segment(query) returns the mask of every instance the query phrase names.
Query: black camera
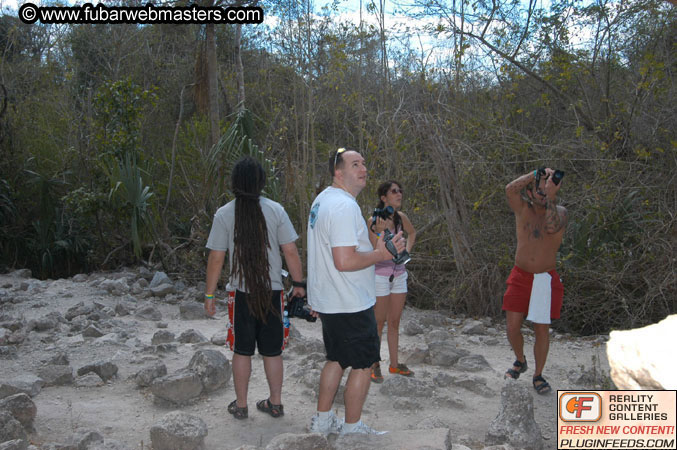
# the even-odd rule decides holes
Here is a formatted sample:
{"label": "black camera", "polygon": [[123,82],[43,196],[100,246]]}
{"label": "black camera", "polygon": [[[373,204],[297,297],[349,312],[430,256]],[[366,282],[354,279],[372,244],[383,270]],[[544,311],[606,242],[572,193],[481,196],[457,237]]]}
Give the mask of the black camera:
{"label": "black camera", "polygon": [[304,319],[309,322],[316,322],[317,318],[311,315],[310,308],[307,303],[307,297],[291,297],[286,304],[285,309],[288,313],[288,318],[296,317]]}
{"label": "black camera", "polygon": [[556,185],[558,185],[561,181],[564,176],[564,172],[560,170],[555,170],[555,171],[552,177],[552,182]]}
{"label": "black camera", "polygon": [[393,256],[392,260],[396,265],[405,264],[409,262],[411,258],[407,250],[403,250],[402,253],[398,253],[392,241],[394,235],[386,228],[383,233],[383,237],[385,244],[386,248]]}
{"label": "black camera", "polygon": [[[559,184],[564,176],[564,172],[560,170],[555,170],[553,175],[552,176],[552,181],[555,185],[559,185]],[[546,172],[545,167],[541,167],[537,169],[536,174],[536,184],[538,185],[542,176],[546,175]]]}
{"label": "black camera", "polygon": [[391,217],[394,213],[394,208],[390,206],[387,206],[383,208],[375,208],[373,214],[373,221],[375,224],[376,218],[382,218],[380,219],[386,220]]}

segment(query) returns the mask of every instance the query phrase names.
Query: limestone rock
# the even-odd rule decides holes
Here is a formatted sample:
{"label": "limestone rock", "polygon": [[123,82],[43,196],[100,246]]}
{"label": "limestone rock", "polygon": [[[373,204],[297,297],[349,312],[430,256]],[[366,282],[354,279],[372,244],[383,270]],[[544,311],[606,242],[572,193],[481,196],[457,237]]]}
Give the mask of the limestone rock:
{"label": "limestone rock", "polygon": [[14,418],[10,412],[4,410],[0,410],[0,442],[16,440],[26,440],[27,436],[25,431],[20,422]]}
{"label": "limestone rock", "polygon": [[425,398],[432,396],[432,388],[422,381],[415,378],[409,378],[401,376],[394,376],[392,377],[387,377],[379,389],[381,393],[388,396],[411,397]]}
{"label": "limestone rock", "polygon": [[155,379],[151,385],[151,391],[155,397],[173,404],[183,404],[199,396],[203,390],[203,386],[200,378],[198,374],[189,370],[181,370],[174,373]]}
{"label": "limestone rock", "polygon": [[481,321],[477,320],[469,320],[463,327],[460,331],[464,334],[473,335],[481,335],[486,333],[486,326]]}
{"label": "limestone rock", "polygon": [[208,433],[207,426],[201,418],[178,411],[167,413],[158,423],[151,427],[150,433],[153,450],[198,450],[204,448],[204,439]]}
{"label": "limestone rock", "polygon": [[30,397],[24,393],[19,393],[0,400],[0,410],[7,410],[15,419],[19,421],[24,428],[29,431],[33,429],[33,424],[37,411],[37,407]]}
{"label": "limestone rock", "polygon": [[152,345],[156,345],[164,343],[169,343],[175,341],[175,334],[167,330],[159,330],[152,336],[151,343]]}
{"label": "limestone rock", "polygon": [[154,321],[158,321],[162,319],[162,315],[160,311],[156,307],[152,305],[146,305],[136,310],[135,317],[144,320]]}
{"label": "limestone rock", "polygon": [[227,384],[231,377],[232,371],[230,363],[225,355],[217,350],[211,350],[207,349],[197,351],[190,360],[188,368],[198,374],[206,391],[210,392],[214,391]]}
{"label": "limestone rock", "polygon": [[25,393],[31,397],[36,396],[41,390],[44,384],[44,380],[32,374],[24,374],[14,379],[0,382],[0,398],[4,398],[19,393]]}
{"label": "limestone rock", "polygon": [[117,375],[118,371],[118,367],[113,363],[109,361],[101,361],[93,364],[89,364],[82,367],[78,369],[77,374],[81,376],[86,374],[92,372],[96,373],[103,381],[107,381],[111,379]]}
{"label": "limestone rock", "polygon": [[207,317],[204,309],[204,305],[193,301],[186,302],[182,302],[179,306],[180,315],[181,319],[186,320],[196,320],[208,318]]}
{"label": "limestone rock", "polygon": [[157,286],[150,286],[150,290],[153,295],[157,297],[164,297],[175,292],[175,288],[173,284],[169,283],[165,283]]}
{"label": "limestone rock", "polygon": [[138,372],[134,376],[137,386],[142,387],[146,387],[150,386],[153,381],[157,378],[167,375],[167,369],[164,363],[160,362],[156,362],[156,363],[150,366],[143,368]]}
{"label": "limestone rock", "polygon": [[475,372],[484,370],[491,369],[491,367],[483,355],[476,354],[474,355],[470,355],[459,358],[459,359],[455,365],[457,369],[470,372]]}
{"label": "limestone rock", "polygon": [[21,439],[14,439],[16,440],[7,441],[0,444],[0,450],[28,450],[28,441]]}
{"label": "limestone rock", "polygon": [[506,443],[518,448],[524,449],[539,450],[543,448],[543,441],[539,427],[534,418],[533,398],[529,389],[524,383],[520,383],[515,380],[507,379],[501,391],[501,403],[499,412],[496,418],[490,423],[485,442],[489,445],[498,445]]}
{"label": "limestone rock", "polygon": [[670,316],[656,324],[637,329],[625,331],[612,331],[607,346],[607,355],[610,367],[611,378],[618,389],[639,390],[643,389],[672,390],[677,389],[677,358],[665,356],[672,354],[674,344],[677,340],[677,314]]}
{"label": "limestone rock", "polygon": [[149,286],[151,288],[157,287],[163,284],[172,284],[172,282],[165,272],[159,271],[154,274]]}
{"label": "limestone rock", "polygon": [[308,434],[299,434],[285,433],[276,436],[271,440],[265,448],[265,450],[331,450],[332,448],[326,438],[320,434],[316,433]]}
{"label": "limestone rock", "polygon": [[44,380],[44,386],[59,386],[72,384],[73,380],[73,369],[67,365],[50,365],[48,364],[39,369],[38,372],[39,377]]}
{"label": "limestone rock", "polygon": [[196,330],[192,329],[188,329],[180,334],[177,340],[182,343],[201,343],[208,342],[207,338],[203,334]]}
{"label": "limestone rock", "polygon": [[455,365],[460,358],[469,354],[467,350],[457,348],[454,344],[443,342],[433,342],[429,344],[429,359],[430,364],[443,367],[449,367]]}
{"label": "limestone rock", "polygon": [[422,334],[424,331],[423,327],[417,322],[412,320],[408,320],[404,325],[402,329],[402,330],[405,335],[412,336],[420,334]]}

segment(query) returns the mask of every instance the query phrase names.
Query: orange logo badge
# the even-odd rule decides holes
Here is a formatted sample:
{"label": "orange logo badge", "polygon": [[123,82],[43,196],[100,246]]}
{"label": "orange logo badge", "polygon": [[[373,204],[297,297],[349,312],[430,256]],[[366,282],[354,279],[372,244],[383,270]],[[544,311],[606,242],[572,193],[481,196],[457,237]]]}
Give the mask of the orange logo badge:
{"label": "orange logo badge", "polygon": [[563,392],[559,399],[559,413],[561,421],[569,422],[573,421],[586,422],[596,422],[601,418],[602,412],[602,400],[600,395],[594,392]]}

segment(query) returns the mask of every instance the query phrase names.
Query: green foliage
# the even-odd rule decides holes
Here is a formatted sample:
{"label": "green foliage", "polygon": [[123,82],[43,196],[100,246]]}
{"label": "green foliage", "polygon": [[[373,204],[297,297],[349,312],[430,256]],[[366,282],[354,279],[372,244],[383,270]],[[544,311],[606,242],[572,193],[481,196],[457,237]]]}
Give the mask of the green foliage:
{"label": "green foliage", "polygon": [[150,186],[146,185],[142,177],[142,171],[131,155],[127,154],[119,165],[112,165],[112,170],[108,171],[109,167],[105,163],[103,167],[107,172],[111,186],[108,198],[109,203],[120,213],[127,217],[129,221],[129,229],[134,253],[139,259],[142,254],[142,246],[147,236],[152,235],[153,229],[153,219],[151,213],[151,199],[154,195],[150,190]]}
{"label": "green foliage", "polygon": [[254,142],[254,124],[255,116],[246,108],[239,108],[233,116],[232,123],[217,143],[210,151],[208,157],[208,177],[212,180],[216,180],[221,169],[226,167],[228,174],[238,159],[245,155],[255,157],[262,165],[267,175],[266,186],[263,191],[264,195],[274,200],[279,200],[280,194],[280,184],[277,177],[275,164]]}
{"label": "green foliage", "polygon": [[[317,15],[312,3],[276,2],[266,6],[281,20],[275,26],[244,27],[241,48],[248,110],[239,108],[231,27],[218,28],[218,104],[224,119],[221,140],[211,149],[209,120],[204,116],[204,66],[194,55],[204,29],[198,25],[27,25],[8,15],[0,17],[0,78],[7,91],[7,107],[0,115],[0,248],[3,267],[27,266],[42,277],[66,275],[79,270],[107,268],[139,261],[154,264],[159,255],[166,269],[196,280],[204,278],[204,246],[213,211],[228,199],[227,180],[233,164],[242,154],[252,154],[263,163],[270,177],[265,194],[284,203],[298,230],[302,259],[308,210],[312,198],[328,183],[326,157],[341,145],[359,149],[367,159],[369,182],[358,198],[365,215],[376,205],[375,187],[384,179],[398,179],[406,189],[404,208],[419,232],[410,267],[410,302],[454,313],[499,315],[504,281],[513,263],[515,244],[514,218],[505,201],[504,184],[542,164],[567,171],[559,201],[568,208],[570,220],[558,264],[566,289],[563,317],[556,326],[584,334],[649,323],[677,310],[674,213],[676,160],[675,8],[656,0],[616,3],[433,2],[414,0],[410,13],[431,26],[416,30],[417,20],[410,20],[405,31],[341,21],[337,2]],[[441,198],[450,189],[467,212],[458,230],[445,223],[450,213]],[[471,243],[473,259],[464,274],[458,273],[454,246],[460,232]],[[455,186],[440,192],[445,182],[434,148],[439,144],[445,147],[457,178]],[[368,15],[380,12],[373,2],[366,2]],[[436,39],[434,49],[426,48],[430,32]],[[473,27],[458,28],[462,17]]]}
{"label": "green foliage", "polygon": [[101,87],[94,100],[94,105],[97,111],[96,118],[99,129],[96,137],[100,148],[100,156],[105,159],[109,155],[113,155],[117,161],[123,162],[128,156],[137,161],[140,155],[141,125],[143,114],[143,109],[157,101],[157,95],[155,89],[145,90],[128,79],[110,82]]}

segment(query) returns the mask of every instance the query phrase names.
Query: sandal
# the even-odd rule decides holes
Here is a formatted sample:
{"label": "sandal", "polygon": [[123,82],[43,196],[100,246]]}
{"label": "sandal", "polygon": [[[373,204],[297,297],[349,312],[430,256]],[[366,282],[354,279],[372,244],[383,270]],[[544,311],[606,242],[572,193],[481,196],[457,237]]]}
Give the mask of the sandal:
{"label": "sandal", "polygon": [[[533,386],[537,393],[542,395],[551,392],[552,389],[548,382],[540,375],[533,377]],[[541,382],[538,385],[537,382]]]}
{"label": "sandal", "polygon": [[227,408],[228,412],[233,415],[236,419],[241,420],[248,418],[248,406],[242,407],[237,407],[237,400],[235,400],[229,404]]}
{"label": "sandal", "polygon": [[393,374],[398,374],[403,376],[410,377],[414,375],[414,372],[409,369],[405,364],[400,363],[395,367],[389,366],[389,372]]}
{"label": "sandal", "polygon": [[505,378],[511,378],[517,380],[522,373],[526,372],[528,367],[526,359],[522,362],[516,359],[512,366],[518,367],[518,371],[513,368],[508,369],[504,377]]}
{"label": "sandal", "polygon": [[372,367],[371,374],[371,381],[372,381],[379,384],[384,382],[384,378],[381,371],[380,364],[376,364]]}
{"label": "sandal", "polygon": [[259,401],[256,405],[258,410],[267,413],[273,417],[276,418],[280,417],[284,415],[284,409],[282,404],[276,405],[271,403],[269,399],[270,398]]}

